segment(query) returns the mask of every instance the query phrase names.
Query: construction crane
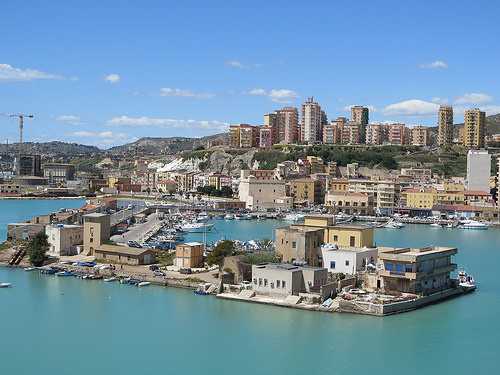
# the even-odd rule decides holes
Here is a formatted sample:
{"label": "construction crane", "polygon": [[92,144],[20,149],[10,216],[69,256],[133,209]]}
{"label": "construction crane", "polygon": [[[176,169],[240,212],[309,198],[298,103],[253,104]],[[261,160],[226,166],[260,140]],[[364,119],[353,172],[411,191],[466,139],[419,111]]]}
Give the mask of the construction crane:
{"label": "construction crane", "polygon": [[25,114],[19,113],[17,114],[10,114],[7,116],[12,117],[17,117],[19,120],[19,142],[21,146],[23,143],[23,137],[24,119],[27,118],[33,118],[35,117],[31,114]]}

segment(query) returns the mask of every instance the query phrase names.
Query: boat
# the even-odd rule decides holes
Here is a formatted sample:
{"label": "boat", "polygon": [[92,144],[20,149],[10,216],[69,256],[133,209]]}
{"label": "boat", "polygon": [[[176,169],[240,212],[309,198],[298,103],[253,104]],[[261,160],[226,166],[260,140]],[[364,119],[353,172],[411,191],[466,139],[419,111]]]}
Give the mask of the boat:
{"label": "boat", "polygon": [[11,287],[11,283],[0,283],[0,288],[7,288]]}
{"label": "boat", "polygon": [[182,229],[187,232],[194,233],[198,233],[211,230],[213,226],[213,224],[199,223],[187,223],[182,226]]}
{"label": "boat", "polygon": [[70,271],[59,271],[61,272],[56,272],[55,275],[58,276],[63,277],[74,276],[74,273]]}
{"label": "boat", "polygon": [[226,214],[224,217],[225,220],[231,220],[235,219],[235,216],[231,214]]}
{"label": "boat", "polygon": [[242,218],[242,215],[236,214],[234,217],[235,220],[242,220],[243,216]]}
{"label": "boat", "polygon": [[115,277],[108,277],[110,278],[106,278],[102,281],[107,282],[113,282],[117,280],[117,278]]}
{"label": "boat", "polygon": [[458,227],[462,229],[467,229],[484,230],[488,229],[488,225],[474,220],[464,220],[462,221],[461,221]]}
{"label": "boat", "polygon": [[139,287],[147,286],[151,284],[152,283],[147,281],[144,281],[140,282],[136,285]]}
{"label": "boat", "polygon": [[431,223],[430,225],[431,227],[442,228],[442,225],[438,223]]}
{"label": "boat", "polygon": [[29,272],[34,270],[37,268],[35,267],[28,267],[24,268],[24,272],[25,271]]}
{"label": "boat", "polygon": [[393,229],[400,229],[405,225],[403,225],[400,223],[394,221],[390,221],[383,225],[384,228]]}
{"label": "boat", "polygon": [[461,270],[458,274],[458,276],[459,286],[467,290],[474,290],[476,287],[475,281],[472,275],[467,274],[464,270]]}

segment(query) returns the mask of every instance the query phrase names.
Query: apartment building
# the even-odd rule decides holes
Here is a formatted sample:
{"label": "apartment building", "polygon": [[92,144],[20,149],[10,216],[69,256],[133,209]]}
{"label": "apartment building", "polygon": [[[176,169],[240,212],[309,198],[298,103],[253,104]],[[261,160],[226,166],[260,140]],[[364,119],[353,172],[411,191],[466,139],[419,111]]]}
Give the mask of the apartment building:
{"label": "apartment building", "polygon": [[285,107],[276,111],[278,131],[278,142],[286,144],[293,144],[298,142],[299,130],[299,117],[297,108],[293,107]]}
{"label": "apartment building", "polygon": [[416,146],[428,146],[429,144],[429,129],[425,126],[418,125],[410,129],[411,135],[411,145]]}
{"label": "apartment building", "polygon": [[[351,122],[357,125],[358,140],[358,144],[359,143],[365,143],[366,127],[369,122],[369,108],[362,106],[352,106],[351,109]],[[357,143],[351,142],[351,144],[357,144]]]}
{"label": "apartment building", "polygon": [[53,185],[66,184],[67,181],[71,181],[75,180],[75,166],[71,164],[57,163],[47,163],[42,166],[43,172],[43,176],[48,179],[49,184]]}
{"label": "apartment building", "polygon": [[260,127],[247,124],[240,124],[236,125],[231,125],[229,130],[230,134],[230,143],[231,147],[238,148],[246,148],[259,147],[260,143],[259,139],[260,133]]}
{"label": "apartment building", "polygon": [[356,179],[349,179],[348,192],[365,193],[372,196],[374,200],[374,205],[376,213],[384,215],[391,214],[394,208],[399,204],[400,192],[400,186],[398,182],[387,180],[378,180]]}
{"label": "apartment building", "polygon": [[393,124],[389,124],[386,126],[387,130],[387,140],[389,144],[396,145],[401,145],[405,144],[406,127],[405,124],[399,123],[395,123]]}
{"label": "apartment building", "polygon": [[[278,117],[276,112],[272,113],[269,113],[264,115],[264,122],[263,126],[271,129],[271,145],[275,144],[280,142],[279,134]],[[261,135],[261,140],[262,138],[262,133]]]}
{"label": "apartment building", "polygon": [[373,197],[365,193],[355,193],[335,191],[328,191],[325,196],[325,206],[333,208],[336,213],[344,213],[350,215],[374,215],[374,208]]}
{"label": "apartment building", "polygon": [[300,141],[306,143],[312,144],[317,143],[322,141],[323,131],[323,127],[324,113],[322,113],[320,105],[316,102],[315,102],[313,97],[306,100],[302,105],[301,114],[300,137]]}
{"label": "apartment building", "polygon": [[289,196],[294,198],[294,204],[307,204],[305,205],[322,204],[324,197],[324,190],[321,181],[308,178],[303,178],[301,179],[294,179],[289,182]]}
{"label": "apartment building", "polygon": [[438,113],[438,145],[441,147],[450,146],[453,142],[453,126],[454,128],[453,119],[453,108],[450,106],[440,106]]}
{"label": "apartment building", "polygon": [[265,125],[260,128],[259,141],[259,147],[262,148],[271,148],[273,144],[273,128],[269,126]]}
{"label": "apartment building", "polygon": [[485,131],[486,116],[484,112],[477,108],[471,109],[465,111],[464,117],[463,136],[463,145],[470,149],[477,149],[484,148],[486,132]]}
{"label": "apartment building", "polygon": [[204,263],[203,258],[203,244],[198,242],[189,242],[187,243],[177,244],[175,252],[176,255],[174,263],[176,267],[183,268],[194,268],[203,267]]}
{"label": "apartment building", "polygon": [[426,295],[438,292],[452,287],[451,273],[457,268],[456,264],[452,263],[452,256],[457,254],[457,248],[445,247],[405,248],[391,248],[379,247],[378,257],[381,268],[378,272],[383,285],[379,285],[386,291],[393,291]]}
{"label": "apartment building", "polygon": [[383,144],[384,140],[384,132],[383,125],[381,124],[369,124],[366,128],[366,144],[373,145],[379,145]]}
{"label": "apartment building", "polygon": [[347,247],[341,248],[330,246],[323,246],[321,250],[323,265],[330,273],[341,273],[349,275],[354,275],[361,271],[365,271],[368,266],[375,267],[378,256],[378,252],[377,248],[365,248]]}
{"label": "apartment building", "polygon": [[489,193],[490,189],[489,183],[491,172],[490,174],[491,166],[491,155],[485,150],[469,150],[467,156],[467,169],[466,186],[468,190],[477,190],[487,192]]}
{"label": "apartment building", "polygon": [[45,232],[49,244],[48,255],[57,257],[64,256],[74,255],[78,254],[77,246],[83,244],[83,226],[77,225],[52,224],[45,227]]}
{"label": "apartment building", "polygon": [[324,237],[324,228],[307,227],[299,225],[292,225],[287,227],[279,228],[275,229],[275,241],[276,253],[281,256],[283,262],[289,263],[298,262],[304,262],[312,266],[317,266],[321,265],[321,254],[320,250]]}

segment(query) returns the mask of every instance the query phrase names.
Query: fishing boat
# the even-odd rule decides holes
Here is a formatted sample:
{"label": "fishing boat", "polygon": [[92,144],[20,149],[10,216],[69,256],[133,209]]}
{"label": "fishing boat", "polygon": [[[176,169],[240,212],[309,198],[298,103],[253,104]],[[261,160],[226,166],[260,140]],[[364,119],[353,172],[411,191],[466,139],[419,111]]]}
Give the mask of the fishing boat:
{"label": "fishing boat", "polygon": [[37,268],[35,267],[28,267],[24,268],[24,272],[25,271],[29,272],[34,270]]}
{"label": "fishing boat", "polygon": [[58,272],[54,275],[61,277],[65,277],[74,276],[74,273],[70,271],[62,271]]}
{"label": "fishing boat", "polygon": [[235,219],[235,216],[231,214],[226,214],[224,217],[225,220],[231,220]]}
{"label": "fishing boat", "polygon": [[113,282],[117,280],[117,278],[115,277],[108,277],[110,278],[106,278],[102,281],[107,282]]}
{"label": "fishing boat", "polygon": [[11,287],[11,283],[0,283],[0,288],[7,288]]}
{"label": "fishing boat", "polygon": [[488,225],[485,224],[474,220],[464,220],[462,221],[461,221],[458,227],[462,229],[469,229],[480,230],[484,230],[488,229]]}
{"label": "fishing boat", "polygon": [[140,282],[136,285],[139,287],[147,286],[151,284],[152,283],[147,281],[144,281]]}

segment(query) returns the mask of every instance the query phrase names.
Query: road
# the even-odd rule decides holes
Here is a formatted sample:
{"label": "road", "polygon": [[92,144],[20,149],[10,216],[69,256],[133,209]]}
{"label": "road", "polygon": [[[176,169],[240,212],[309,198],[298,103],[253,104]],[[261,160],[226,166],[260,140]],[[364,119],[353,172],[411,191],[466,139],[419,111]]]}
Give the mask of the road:
{"label": "road", "polygon": [[117,243],[126,243],[129,241],[135,241],[140,243],[144,242],[147,233],[153,230],[157,230],[162,223],[157,213],[152,213],[147,217],[145,222],[136,224],[130,227],[128,231],[121,235],[115,235],[111,237],[111,240]]}

